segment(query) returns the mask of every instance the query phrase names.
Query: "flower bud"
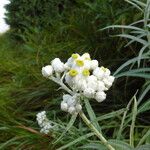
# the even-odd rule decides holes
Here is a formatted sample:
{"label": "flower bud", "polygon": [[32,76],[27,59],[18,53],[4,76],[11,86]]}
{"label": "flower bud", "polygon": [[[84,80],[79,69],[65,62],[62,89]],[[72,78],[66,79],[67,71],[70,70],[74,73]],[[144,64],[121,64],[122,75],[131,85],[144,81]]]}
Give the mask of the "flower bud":
{"label": "flower bud", "polygon": [[104,83],[105,82],[99,81],[98,82],[97,90],[100,91],[104,91],[105,90],[105,86]]}
{"label": "flower bud", "polygon": [[75,107],[71,106],[70,108],[69,106],[68,112],[73,115],[76,111]]}
{"label": "flower bud", "polygon": [[93,70],[97,68],[98,66],[98,61],[96,60],[92,60],[91,63],[91,69]]}
{"label": "flower bud", "polygon": [[95,93],[95,91],[91,88],[87,88],[84,90],[84,94],[83,92],[84,96],[85,96],[89,98],[93,98]]}
{"label": "flower bud", "polygon": [[79,104],[77,104],[76,107],[76,109],[78,112],[82,110],[82,106]]}
{"label": "flower bud", "polygon": [[95,98],[98,102],[101,102],[105,100],[106,98],[106,94],[102,91],[98,92],[97,91]]}
{"label": "flower bud", "polygon": [[106,77],[110,76],[110,72],[111,73],[109,69],[108,68],[104,68],[103,66],[99,68],[101,69],[100,70],[104,73],[103,76]]}
{"label": "flower bud", "polygon": [[107,89],[108,89],[112,86],[112,82],[111,82],[106,78],[104,78],[103,81]]}
{"label": "flower bud", "polygon": [[91,59],[89,53],[84,53],[81,57],[86,60],[90,60]]}
{"label": "flower bud", "polygon": [[48,77],[52,75],[53,73],[53,69],[51,65],[46,65],[48,66],[42,67],[42,74],[44,77]]}
{"label": "flower bud", "polygon": [[91,76],[87,77],[87,87],[91,88],[96,91],[97,89],[97,78],[93,75],[89,75]]}
{"label": "flower bud", "polygon": [[104,72],[103,70],[98,67],[97,68],[93,70],[93,75],[97,77],[97,78],[101,80],[103,78]]}
{"label": "flower bud", "polygon": [[68,94],[64,94],[66,95],[63,95],[63,101],[65,102],[69,101],[67,100],[72,98],[72,96]]}
{"label": "flower bud", "polygon": [[59,58],[54,58],[56,59],[52,60],[51,65],[52,63],[52,66],[56,72],[61,73],[65,70],[64,64],[61,62]]}
{"label": "flower bud", "polygon": [[61,104],[61,110],[66,111],[68,110],[68,104],[62,101]]}

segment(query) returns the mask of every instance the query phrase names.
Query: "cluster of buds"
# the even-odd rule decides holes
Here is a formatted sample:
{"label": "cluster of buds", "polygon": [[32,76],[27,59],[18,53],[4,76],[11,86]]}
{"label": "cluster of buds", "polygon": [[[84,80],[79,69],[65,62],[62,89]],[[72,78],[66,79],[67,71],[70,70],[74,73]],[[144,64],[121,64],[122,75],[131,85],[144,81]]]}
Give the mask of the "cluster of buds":
{"label": "cluster of buds", "polygon": [[80,100],[78,96],[78,95],[75,94],[74,96],[68,95],[70,94],[67,94],[63,95],[63,101],[61,103],[61,109],[66,112],[67,112],[73,115],[74,114],[79,112],[82,108],[81,103],[80,105]]}
{"label": "cluster of buds", "polygon": [[82,108],[80,104],[80,102],[76,96],[77,94],[81,96],[83,96],[87,98],[92,98],[98,101],[99,102],[101,102],[106,99],[106,95],[105,91],[106,91],[111,87],[114,80],[114,77],[110,75],[111,73],[109,69],[102,67],[104,66],[99,66],[99,64],[97,60],[91,60],[90,56],[87,52],[81,56],[78,54],[72,54],[72,56],[68,59],[66,63],[61,62],[60,58],[55,58],[55,59],[51,61],[51,65],[46,66],[42,68],[42,73],[44,77],[49,78],[54,77],[58,82],[62,75],[64,79],[59,81],[61,82],[70,90],[75,94],[69,95],[65,95],[63,96],[63,100],[61,104],[61,108],[62,110],[70,113],[71,114],[79,112]]}
{"label": "cluster of buds", "polygon": [[36,115],[37,118],[36,119],[38,123],[38,125],[39,125],[41,129],[40,132],[46,134],[48,134],[51,128],[52,130],[53,126],[52,127],[51,123],[46,116],[46,112],[44,111],[41,112]]}

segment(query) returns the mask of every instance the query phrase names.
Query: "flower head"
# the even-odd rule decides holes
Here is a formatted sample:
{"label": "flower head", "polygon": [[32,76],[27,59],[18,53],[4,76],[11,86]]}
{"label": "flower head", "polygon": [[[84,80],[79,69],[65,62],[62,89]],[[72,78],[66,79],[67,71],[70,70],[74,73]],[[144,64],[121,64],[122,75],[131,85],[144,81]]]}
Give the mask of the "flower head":
{"label": "flower head", "polygon": [[41,112],[36,115],[37,116],[36,121],[37,119],[38,124],[41,128],[40,132],[46,134],[50,133],[48,132],[54,127],[50,124],[52,123],[47,119],[46,114],[46,112],[44,111]]}
{"label": "flower head", "polygon": [[[82,104],[80,99],[81,97],[92,98],[99,102],[101,102],[105,100],[106,99],[106,95],[105,91],[107,91],[112,85],[114,81],[114,77],[110,75],[112,74],[111,73],[109,69],[102,66],[99,66],[99,64],[97,60],[91,60],[90,54],[86,53],[84,53],[81,57],[79,54],[75,53],[70,56],[65,64],[58,58],[56,58],[52,60],[51,65],[46,66],[42,68],[42,72],[43,76],[48,77],[57,83],[62,86],[62,88],[66,90],[69,94],[67,94],[63,95],[63,99],[60,105],[61,109],[62,110],[71,114],[77,114],[82,108]],[[61,78],[61,76],[63,72],[63,76]],[[42,119],[41,122],[39,123],[42,123]],[[44,129],[43,127],[42,132]]]}

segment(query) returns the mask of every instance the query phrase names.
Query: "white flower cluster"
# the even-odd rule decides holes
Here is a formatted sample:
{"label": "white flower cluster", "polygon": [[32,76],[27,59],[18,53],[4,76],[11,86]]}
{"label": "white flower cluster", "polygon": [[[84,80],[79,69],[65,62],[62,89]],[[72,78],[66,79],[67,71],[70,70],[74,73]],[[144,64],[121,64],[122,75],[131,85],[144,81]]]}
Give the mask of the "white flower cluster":
{"label": "white flower cluster", "polygon": [[[70,113],[71,114],[73,114],[80,111],[82,108],[80,104],[79,100],[76,100],[76,94],[79,94],[87,98],[91,98],[95,99],[99,102],[101,102],[106,99],[106,95],[105,91],[106,91],[111,87],[113,82],[114,82],[114,77],[110,75],[111,73],[109,69],[105,68],[102,66],[99,67],[99,64],[97,60],[91,60],[90,56],[87,52],[81,56],[80,55],[76,53],[77,54],[72,54],[72,56],[68,59],[66,63],[61,62],[59,58],[54,58],[56,59],[52,60],[51,65],[46,66],[42,68],[42,72],[43,76],[48,78],[50,77],[54,77],[54,73],[56,75],[56,79],[60,79],[61,74],[64,73],[63,77],[64,77],[63,85],[67,84],[69,87],[68,89],[72,91],[72,96],[70,95],[65,95],[63,96],[63,100],[61,104],[61,109]],[[60,81],[56,80],[58,81],[57,83]]]}
{"label": "white flower cluster", "polygon": [[46,134],[48,134],[51,128],[52,130],[53,126],[52,127],[51,123],[46,116],[46,112],[44,111],[41,112],[36,115],[37,118],[36,119],[38,123],[38,125],[39,125],[41,129],[40,132]]}
{"label": "white flower cluster", "polygon": [[79,112],[82,108],[81,104],[79,102],[78,96],[76,95],[72,96],[68,94],[64,94],[66,95],[63,95],[63,101],[61,103],[61,109],[64,111],[68,112],[73,115],[74,114]]}

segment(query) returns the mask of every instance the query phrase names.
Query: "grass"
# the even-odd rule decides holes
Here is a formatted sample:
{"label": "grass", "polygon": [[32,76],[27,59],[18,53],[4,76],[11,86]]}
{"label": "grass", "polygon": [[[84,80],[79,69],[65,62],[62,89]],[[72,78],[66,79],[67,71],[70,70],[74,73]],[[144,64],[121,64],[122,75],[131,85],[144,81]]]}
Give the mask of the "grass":
{"label": "grass", "polygon": [[[69,14],[65,14],[66,20],[55,24],[50,31],[46,30],[41,31],[36,29],[30,29],[30,31],[25,31],[22,36],[25,42],[15,41],[10,38],[9,33],[0,36],[0,122],[0,149],[25,150],[43,150],[64,149],[74,150],[77,149],[106,149],[90,131],[78,117],[76,119],[62,112],[59,107],[62,95],[62,91],[58,90],[58,86],[42,77],[41,72],[41,67],[48,63],[55,57],[59,57],[64,61],[70,56],[72,52],[77,52],[81,53],[86,51],[92,54],[93,58],[100,60],[101,64],[110,68],[117,78],[114,85],[108,93],[107,100],[103,103],[98,104],[93,101],[87,101],[84,110],[97,129],[102,131],[111,144],[118,150],[131,149],[135,146],[136,150],[140,150],[140,146],[146,144],[146,148],[150,142],[150,134],[149,129],[150,125],[149,114],[150,105],[148,92],[150,88],[149,73],[149,50],[147,46],[143,49],[138,42],[142,43],[147,38],[139,39],[128,36],[128,38],[131,38],[131,42],[136,41],[127,47],[123,46],[130,41],[119,37],[115,38],[111,36],[117,33],[121,36],[119,30],[115,31],[109,29],[104,31],[99,30],[110,24],[124,24],[121,26],[114,26],[121,28],[122,33],[126,35],[136,31],[136,27],[146,29],[140,24],[134,27],[124,25],[125,24],[141,19],[142,14],[134,10],[135,7],[144,11],[145,9],[138,3],[133,7],[129,5],[123,6],[114,2],[110,12],[105,9],[112,5],[99,5],[101,1],[83,3],[82,0],[79,5],[82,9],[78,8]],[[43,135],[39,132],[39,128],[36,122],[36,113],[46,109],[50,120],[59,125],[59,129],[47,135]],[[96,20],[96,16],[101,9],[100,14],[106,14],[98,16],[101,19]],[[136,12],[132,19],[129,14],[135,11]],[[99,24],[99,20],[106,20],[103,24]],[[130,31],[125,30],[128,26]],[[121,11],[120,7],[125,9]],[[131,1],[133,5],[134,0]]]}

